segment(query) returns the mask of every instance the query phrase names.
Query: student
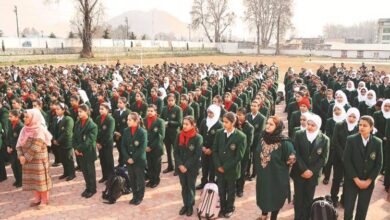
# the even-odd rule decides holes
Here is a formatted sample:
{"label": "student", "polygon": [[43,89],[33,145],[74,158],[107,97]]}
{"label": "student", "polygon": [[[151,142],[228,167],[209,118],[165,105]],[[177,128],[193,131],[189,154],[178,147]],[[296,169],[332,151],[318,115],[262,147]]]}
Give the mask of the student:
{"label": "student", "polygon": [[8,128],[8,132],[6,135],[5,142],[5,146],[7,146],[7,152],[10,157],[11,166],[15,178],[15,182],[12,184],[19,189],[22,185],[22,167],[18,158],[17,152],[16,149],[16,144],[19,137],[20,132],[23,127],[23,125],[20,120],[20,112],[16,110],[11,110],[9,113],[9,119]]}
{"label": "student", "polygon": [[241,175],[241,161],[244,155],[246,147],[246,135],[237,129],[235,129],[235,125],[237,122],[236,114],[229,112],[223,116],[223,123],[224,129],[219,130],[216,134],[213,145],[213,159],[214,165],[217,171],[217,183],[219,191],[221,210],[218,217],[224,217],[229,218],[235,210],[234,204],[236,192],[236,181]]}
{"label": "student", "polygon": [[372,133],[374,126],[374,119],[370,116],[362,116],[359,121],[359,133],[349,136],[347,139],[345,151],[343,159],[344,159],[345,176],[344,183],[344,194],[345,198],[344,205],[344,220],[352,220],[355,204],[357,199],[356,215],[354,219],[366,219],[368,209],[376,178],[380,172],[382,165],[382,141],[378,138],[372,135]]}
{"label": "student", "polygon": [[246,147],[244,155],[241,161],[241,175],[237,181],[236,186],[236,193],[237,197],[243,197],[245,181],[245,173],[250,162],[250,151],[251,151],[250,147],[253,144],[254,128],[246,119],[246,111],[245,107],[244,107],[237,109],[237,128],[245,134],[246,134]]}
{"label": "student", "polygon": [[200,166],[200,160],[202,148],[203,138],[197,132],[195,121],[192,116],[186,116],[183,120],[183,128],[178,137],[175,143],[174,156],[176,163],[176,167],[178,175],[179,173],[180,182],[182,189],[182,197],[184,206],[180,209],[179,215],[183,215],[192,216],[193,212],[193,207],[195,203],[195,186],[196,180]]}
{"label": "student", "polygon": [[264,136],[256,143],[257,146],[254,159],[257,172],[256,189],[256,199],[258,207],[261,209],[262,213],[261,219],[267,219],[268,213],[271,212],[271,220],[276,220],[280,209],[283,207],[286,199],[290,197],[289,168],[294,164],[296,160],[294,147],[292,143],[287,137],[283,135],[284,126],[282,120],[277,116],[271,116],[267,121]]}
{"label": "student", "polygon": [[160,182],[160,177],[163,149],[165,133],[165,124],[162,119],[157,117],[157,106],[153,104],[149,104],[147,112],[147,116],[144,120],[144,125],[146,126],[148,141],[146,149],[147,163],[147,174],[149,178],[149,182],[146,185],[146,187],[154,188],[158,186]]}
{"label": "student", "polygon": [[110,111],[110,105],[107,103],[101,103],[99,109],[100,114],[96,119],[98,130],[97,142],[96,146],[99,152],[99,158],[101,166],[102,172],[102,177],[99,181],[100,184],[108,180],[114,173],[114,166],[113,149],[114,139],[115,123],[115,119],[111,116]]}
{"label": "student", "polygon": [[[346,119],[340,122],[336,123],[333,134],[332,138],[333,150],[333,177],[331,189],[331,197],[334,205],[336,208],[339,204],[339,198],[338,196],[340,188],[341,182],[344,177],[344,171],[343,158],[347,137],[354,134],[358,132],[358,121],[360,117],[360,114],[357,108],[351,107],[346,114]],[[344,197],[342,194],[340,202],[343,206]]]}
{"label": "student", "polygon": [[181,101],[180,106],[183,112],[183,117],[190,116],[194,117],[194,111],[192,107],[190,106],[189,105],[189,99],[187,94],[182,94],[181,97]]}
{"label": "student", "polygon": [[375,91],[371,90],[370,89],[367,93],[365,100],[359,103],[358,108],[360,112],[361,115],[368,115],[372,116],[374,112],[376,103],[377,102],[376,95]]}
{"label": "student", "polygon": [[96,141],[97,137],[98,129],[96,125],[90,117],[90,108],[85,104],[79,105],[78,112],[79,119],[75,124],[73,140],[73,146],[75,151],[75,155],[79,158],[80,168],[83,174],[86,185],[86,189],[81,195],[82,197],[89,198],[93,196],[96,192],[96,179],[95,160],[97,159],[96,154]]}
{"label": "student", "polygon": [[329,182],[329,180],[333,164],[334,152],[334,145],[332,140],[334,128],[336,123],[341,122],[346,118],[346,112],[343,107],[343,106],[336,104],[333,108],[333,117],[328,119],[326,122],[325,131],[325,133],[330,140],[330,148],[329,157],[326,165],[323,170],[324,176],[323,184],[327,185]]}
{"label": "student", "polygon": [[154,104],[157,108],[157,114],[160,115],[162,111],[163,106],[163,102],[158,96],[158,89],[156,88],[152,88],[150,91],[150,97],[148,99],[148,104],[151,105],[149,104]]}
{"label": "student", "polygon": [[135,95],[135,102],[132,104],[131,105],[130,109],[132,112],[136,112],[142,117],[146,117],[147,105],[144,101],[144,96],[141,92],[137,92]]}
{"label": "student", "polygon": [[143,122],[138,113],[133,112],[128,115],[128,128],[125,129],[122,139],[121,147],[123,158],[126,163],[128,170],[133,196],[129,203],[137,206],[143,201],[145,190],[145,170],[147,162],[146,159],[146,147],[148,143],[147,131],[143,127]]}
{"label": "student", "polygon": [[226,92],[224,96],[224,108],[227,112],[231,112],[235,113],[236,112],[238,108],[237,104],[233,102],[232,98],[232,94],[228,92]]}
{"label": "student", "polygon": [[390,139],[390,99],[387,99],[383,101],[382,105],[381,110],[374,113],[374,116],[375,126],[378,130],[378,131],[375,135],[383,140],[383,164],[382,171],[384,171],[384,183],[385,189],[388,193],[390,185],[390,151],[389,147]]}
{"label": "student", "polygon": [[123,157],[121,149],[120,151],[121,145],[121,137],[123,136],[123,132],[126,127],[127,129],[127,119],[128,115],[130,112],[130,110],[126,108],[127,104],[127,98],[125,97],[120,97],[118,100],[118,107],[119,108],[114,111],[113,116],[115,120],[115,130],[114,135],[115,141],[115,145],[118,151],[119,155],[118,162],[118,166],[121,167],[124,165],[123,162]]}
{"label": "student", "polygon": [[167,106],[163,108],[162,115],[161,113],[161,118],[165,121],[166,129],[166,133],[164,141],[168,160],[168,167],[162,172],[164,173],[168,173],[174,171],[174,169],[172,157],[172,151],[173,145],[179,132],[179,129],[182,123],[183,115],[183,113],[180,107],[179,107],[175,104],[176,102],[175,97],[172,93],[167,96]]}
{"label": "student", "polygon": [[297,132],[294,138],[294,145],[296,152],[297,161],[294,165],[291,172],[291,176],[294,182],[294,204],[295,220],[309,220],[310,209],[313,199],[316,187],[318,184],[318,180],[327,161],[329,152],[329,145],[330,143],[329,138],[320,131],[321,123],[321,118],[317,115],[311,114],[307,120],[307,126],[306,130]]}
{"label": "student", "polygon": [[73,156],[74,152],[72,145],[74,124],[73,119],[69,116],[68,110],[64,103],[55,102],[55,107],[57,118],[52,122],[53,138],[52,143],[58,150],[59,160],[63,166],[63,175],[58,179],[65,179],[65,177],[67,182],[75,178],[75,173],[74,160]]}
{"label": "student", "polygon": [[308,112],[309,112],[310,108],[310,103],[309,99],[305,97],[306,98],[302,98],[300,102],[298,103],[299,107],[299,110],[293,112],[289,121],[288,122],[288,133],[289,137],[292,137],[293,135],[294,128],[300,125],[300,118],[303,113]]}
{"label": "student", "polygon": [[215,137],[217,131],[222,128],[222,124],[219,119],[220,119],[221,107],[217,105],[213,104],[207,109],[207,118],[202,121],[199,131],[203,138],[202,154],[201,158],[202,170],[202,176],[201,183],[195,188],[198,190],[203,189],[206,183],[215,183],[215,168],[213,162],[212,155],[213,153],[212,148]]}

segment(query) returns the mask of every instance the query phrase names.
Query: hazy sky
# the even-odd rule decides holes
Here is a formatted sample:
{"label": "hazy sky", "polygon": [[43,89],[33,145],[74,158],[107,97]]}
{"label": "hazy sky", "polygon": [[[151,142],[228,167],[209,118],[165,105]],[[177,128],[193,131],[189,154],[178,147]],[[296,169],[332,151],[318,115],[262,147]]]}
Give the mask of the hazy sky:
{"label": "hazy sky", "polygon": [[[374,20],[380,18],[390,18],[390,0],[294,0],[294,14],[293,21],[296,36],[311,37],[320,35],[322,32],[322,27],[328,23],[336,23],[348,25],[368,20]],[[34,26],[39,30],[43,30],[47,29],[51,30],[60,28],[69,29],[69,21],[74,15],[74,0],[62,0],[57,4],[44,4],[45,0],[0,0],[0,29],[4,31],[6,35],[16,35],[15,20],[15,15],[13,11],[13,5],[17,5],[19,9],[19,22],[21,29]],[[190,23],[191,17],[189,13],[191,9],[192,0],[102,0],[106,10],[106,20],[129,10],[145,10],[158,9],[169,13],[175,16],[184,22]],[[238,36],[248,36],[248,27],[242,21],[244,10],[241,0],[230,0],[230,6],[237,15],[236,23],[232,29],[233,35]]]}

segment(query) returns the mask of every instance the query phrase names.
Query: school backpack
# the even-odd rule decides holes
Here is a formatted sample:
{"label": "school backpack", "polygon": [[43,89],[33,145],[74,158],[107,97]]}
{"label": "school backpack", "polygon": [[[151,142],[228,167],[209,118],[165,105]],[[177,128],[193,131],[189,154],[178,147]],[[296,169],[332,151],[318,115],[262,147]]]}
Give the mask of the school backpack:
{"label": "school backpack", "polygon": [[125,166],[122,167],[118,166],[119,167],[115,167],[115,175],[119,176],[123,178],[125,182],[124,181],[124,185],[122,193],[124,195],[130,194],[132,191],[127,167]]}
{"label": "school backpack", "polygon": [[118,198],[120,198],[123,192],[124,185],[125,181],[121,176],[113,175],[106,183],[106,188],[102,193],[102,197],[104,201],[105,199],[104,203],[113,204],[115,203]]}
{"label": "school backpack", "polygon": [[201,196],[201,200],[199,205],[197,209],[197,212],[199,220],[203,218],[206,218],[207,220],[211,219],[215,219],[218,218],[218,215],[220,211],[220,201],[218,191],[218,186],[214,183],[207,183],[204,187]]}
{"label": "school backpack", "polygon": [[324,197],[321,197],[314,199],[311,208],[311,212],[310,219],[313,220],[336,220],[338,216],[337,211],[333,204],[333,202],[329,195]]}

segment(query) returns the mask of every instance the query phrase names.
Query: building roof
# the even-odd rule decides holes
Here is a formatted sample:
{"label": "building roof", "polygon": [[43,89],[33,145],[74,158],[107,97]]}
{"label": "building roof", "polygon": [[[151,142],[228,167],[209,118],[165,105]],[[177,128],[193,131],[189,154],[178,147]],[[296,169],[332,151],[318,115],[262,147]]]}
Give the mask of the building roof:
{"label": "building roof", "polygon": [[378,21],[379,23],[384,22],[390,22],[390,18],[380,18]]}
{"label": "building roof", "polygon": [[357,51],[355,50],[370,51],[390,51],[390,44],[350,44],[336,43],[332,43],[331,50],[352,50]]}

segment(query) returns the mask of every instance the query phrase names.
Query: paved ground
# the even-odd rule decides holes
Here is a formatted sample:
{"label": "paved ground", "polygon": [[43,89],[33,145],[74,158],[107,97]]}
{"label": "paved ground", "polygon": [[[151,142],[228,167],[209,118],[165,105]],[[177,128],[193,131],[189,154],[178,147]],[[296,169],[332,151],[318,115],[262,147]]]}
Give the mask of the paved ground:
{"label": "paved ground", "polygon": [[[162,180],[160,186],[152,190],[147,188],[144,201],[140,206],[136,207],[129,205],[128,201],[133,197],[130,195],[123,196],[113,205],[102,204],[101,193],[104,189],[103,184],[98,184],[98,193],[93,198],[89,199],[82,198],[80,195],[84,188],[84,182],[81,173],[77,173],[77,178],[70,182],[59,181],[58,178],[62,173],[62,167],[51,168],[51,174],[53,179],[54,185],[50,198],[50,204],[47,209],[39,211],[28,206],[32,198],[32,194],[12,187],[13,180],[14,181],[10,167],[7,167],[8,177],[7,181],[0,183],[0,219],[53,219],[57,220],[64,219],[140,219],[147,220],[152,219],[156,220],[185,219],[198,219],[194,216],[190,218],[178,216],[178,212],[182,205],[179,181],[178,177],[174,177],[171,173],[167,175],[162,175]],[[255,181],[246,183],[244,197],[236,199],[236,212],[230,219],[255,219],[260,216],[261,212],[256,205],[255,188]],[[386,196],[381,181],[377,179],[377,184],[372,199],[367,219],[372,220],[390,219],[390,203],[385,201]],[[281,220],[288,220],[293,219],[293,207],[290,203],[285,205],[279,216]],[[320,184],[317,189],[316,196],[322,196],[330,193],[330,185]],[[277,114],[285,118],[283,112],[283,105],[277,106]],[[101,172],[98,160],[97,163],[97,179],[101,178]],[[198,206],[200,191],[197,191],[196,206]],[[343,215],[343,210],[339,209],[340,220]]]}

